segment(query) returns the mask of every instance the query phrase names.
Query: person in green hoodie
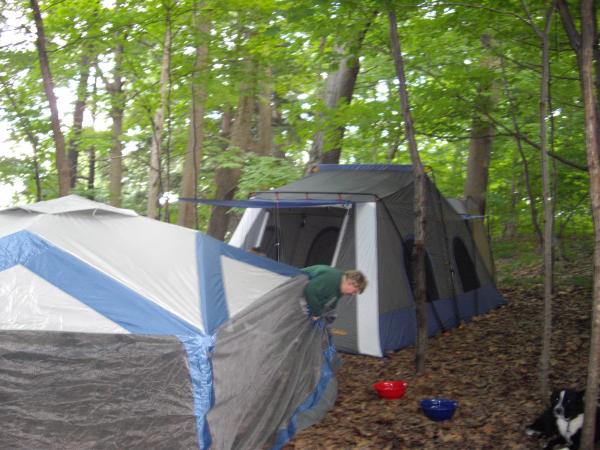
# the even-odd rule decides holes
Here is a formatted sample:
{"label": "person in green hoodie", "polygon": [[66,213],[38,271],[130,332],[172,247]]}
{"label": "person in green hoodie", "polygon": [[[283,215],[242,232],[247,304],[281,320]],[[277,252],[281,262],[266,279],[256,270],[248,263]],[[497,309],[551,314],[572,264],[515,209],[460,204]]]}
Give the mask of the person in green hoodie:
{"label": "person in green hoodie", "polygon": [[309,277],[309,281],[304,290],[304,295],[308,305],[311,316],[318,318],[333,315],[332,320],[335,318],[335,309],[340,298],[344,295],[354,295],[363,292],[367,285],[367,280],[362,272],[355,270],[349,270],[345,271],[326,265],[314,265],[302,269]]}

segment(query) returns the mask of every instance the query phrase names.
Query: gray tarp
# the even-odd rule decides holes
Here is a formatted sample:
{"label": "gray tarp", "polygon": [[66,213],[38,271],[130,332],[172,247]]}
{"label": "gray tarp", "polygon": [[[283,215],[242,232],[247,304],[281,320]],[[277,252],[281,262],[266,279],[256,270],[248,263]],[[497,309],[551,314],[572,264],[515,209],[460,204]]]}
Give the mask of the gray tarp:
{"label": "gray tarp", "polygon": [[1,331],[0,336],[0,449],[62,449],[187,449],[198,448],[197,431],[190,378],[185,348],[175,337],[26,331]]}
{"label": "gray tarp", "polygon": [[[301,307],[302,293],[307,280],[306,276],[299,276],[266,295],[249,309],[223,325],[217,335],[215,350],[212,361],[215,391],[215,404],[208,414],[208,423],[215,449],[251,449],[270,448],[277,438],[275,431],[269,434],[264,431],[286,428],[297,408],[314,393],[320,380],[325,359],[323,354],[328,344],[326,331],[306,316]],[[312,411],[297,416],[297,427],[301,428],[318,421],[335,402],[335,380],[331,379],[321,394],[320,401]]]}

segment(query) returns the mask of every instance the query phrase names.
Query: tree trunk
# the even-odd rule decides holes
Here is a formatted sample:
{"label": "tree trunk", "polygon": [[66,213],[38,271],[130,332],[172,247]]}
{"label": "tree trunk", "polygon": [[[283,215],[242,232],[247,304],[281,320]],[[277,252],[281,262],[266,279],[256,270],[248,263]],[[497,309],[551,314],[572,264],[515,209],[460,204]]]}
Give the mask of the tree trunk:
{"label": "tree trunk", "polygon": [[529,200],[530,212],[532,225],[538,239],[538,243],[541,247],[543,237],[542,231],[538,222],[538,216],[537,212],[536,201],[531,184],[529,170],[529,164],[523,148],[521,137],[522,135],[516,116],[514,103],[507,79],[506,75],[504,58],[502,56],[501,60],[501,64],[505,93],[510,106],[511,117],[516,145],[522,161],[525,186]]}
{"label": "tree trunk", "polygon": [[51,124],[55,145],[55,150],[56,164],[58,172],[58,180],[59,196],[64,196],[69,194],[70,190],[70,179],[68,162],[66,158],[65,143],[64,135],[61,130],[60,120],[57,105],[57,100],[54,91],[54,84],[49,64],[46,47],[46,40],[44,27],[38,2],[37,0],[30,0],[30,5],[33,12],[34,21],[36,26],[37,38],[36,43],[45,93],[49,105],[51,116]]}
{"label": "tree trunk", "polygon": [[273,95],[272,84],[272,71],[270,67],[265,67],[263,74],[263,78],[260,82],[260,95],[258,99],[258,109],[259,113],[258,130],[258,141],[256,153],[261,156],[271,156],[273,153],[273,126],[272,128],[273,116],[272,99]]}
{"label": "tree trunk", "polygon": [[80,75],[77,90],[77,96],[73,116],[73,124],[68,146],[68,153],[70,172],[70,189],[75,188],[78,174],[78,157],[81,138],[83,121],[88,92],[88,82],[90,71],[90,60],[88,46],[82,50],[80,65]]}
{"label": "tree trunk", "polygon": [[594,447],[594,435],[598,390],[598,370],[600,347],[600,165],[598,149],[599,140],[598,135],[599,130],[597,112],[594,91],[593,66],[593,48],[595,40],[595,24],[593,0],[581,0],[582,29],[581,64],[581,73],[585,119],[585,128],[587,159],[590,177],[590,192],[592,203],[592,211],[594,226],[595,243],[594,248],[594,279],[592,321],[590,349],[588,368],[585,403],[584,422],[582,433],[581,449],[590,449]]}
{"label": "tree trunk", "polygon": [[95,146],[91,145],[88,149],[88,163],[89,165],[87,183],[87,197],[93,200],[95,196],[94,194],[95,178],[96,151]]}
{"label": "tree trunk", "polygon": [[[329,74],[326,81],[325,96],[325,106],[328,112],[322,115],[323,124],[322,128],[314,135],[310,153],[310,158],[309,167],[318,163],[325,163],[338,164],[341,151],[341,144],[345,128],[344,126],[338,126],[331,117],[333,110],[341,105],[348,104],[351,102],[352,95],[359,70],[359,62],[357,57],[350,55],[351,56],[342,57],[337,71]],[[343,54],[343,50],[339,46],[336,50],[339,54]]]}
{"label": "tree trunk", "polygon": [[[488,118],[492,111],[496,95],[496,86],[491,82],[479,86],[475,109],[475,115],[472,120],[471,135],[467,167],[467,174],[464,191],[464,198],[466,202],[475,206],[480,215],[486,215],[486,199],[489,169],[492,150],[492,138],[495,128]],[[485,35],[480,39],[484,48],[489,48],[491,44],[489,36]],[[489,58],[482,63],[488,69],[496,65],[496,61]]]}
{"label": "tree trunk", "polygon": [[486,209],[485,200],[487,191],[489,167],[491,158],[492,136],[494,129],[493,125],[477,116],[472,121],[468,160],[467,165],[467,175],[465,184],[464,195],[465,201],[475,205],[479,214],[484,215]]}
{"label": "tree trunk", "polygon": [[542,350],[540,358],[540,385],[542,398],[548,398],[550,391],[550,385],[549,381],[552,323],[553,273],[553,204],[551,178],[549,169],[547,147],[547,109],[549,94],[550,67],[549,56],[550,47],[549,36],[549,31],[555,6],[554,0],[546,12],[544,30],[539,30],[532,21],[532,25],[542,42],[542,70],[539,119],[540,123],[540,150],[543,193],[544,227],[543,252],[544,278],[544,302],[543,317]]}
{"label": "tree trunk", "polygon": [[[517,221],[518,217],[517,206],[520,194],[518,189],[517,176],[515,173],[511,173],[510,194],[510,201],[509,210],[503,226],[502,235],[503,239],[511,239],[517,237]],[[516,166],[518,162],[516,156],[513,160],[513,166]]]}
{"label": "tree trunk", "polygon": [[[579,68],[580,82],[582,82],[581,78],[582,74],[582,57],[581,53],[582,39],[581,35],[577,31],[575,23],[571,14],[567,0],[558,0],[557,5],[564,28],[569,39],[569,42],[576,56]],[[593,74],[595,87],[595,94],[594,98],[596,110],[596,118],[599,122],[598,127],[600,127],[600,116],[599,112],[600,108],[600,50],[598,47],[598,42],[596,16],[596,3],[592,2],[593,19],[592,28],[594,42],[592,50],[594,59],[595,73]],[[600,153],[600,142],[598,142],[599,147],[598,150]]]}
{"label": "tree trunk", "polygon": [[111,206],[121,207],[122,201],[122,171],[123,173],[122,152],[123,147],[122,140],[125,101],[123,89],[122,73],[123,45],[118,43],[114,50],[115,64],[113,71],[113,82],[107,86],[110,93],[111,103],[111,107],[110,116],[112,121],[111,134],[112,144],[111,148],[109,196]]}
{"label": "tree trunk", "polygon": [[[337,124],[332,113],[337,107],[350,104],[360,66],[358,57],[354,55],[345,55],[344,47],[337,45],[334,50],[341,57],[337,71],[330,73],[327,77],[324,96],[326,112],[322,114],[320,118],[323,123],[322,128],[315,133],[310,152],[310,160],[308,164],[308,170],[313,164],[321,163],[338,164],[340,159],[343,136],[346,127]],[[377,13],[374,13],[372,18],[368,21],[356,38],[356,42],[350,47],[359,51],[365,36],[373,20]]]}
{"label": "tree trunk", "polygon": [[153,127],[150,156],[149,179],[147,206],[146,216],[154,219],[158,219],[158,205],[160,194],[161,166],[160,162],[164,121],[164,113],[168,99],[168,90],[170,71],[171,49],[171,21],[169,8],[167,5],[163,52],[161,65],[160,88],[160,103],[155,113],[152,125]]}
{"label": "tree trunk", "polygon": [[[285,129],[287,125],[280,111],[281,99],[275,94],[274,96],[273,125],[275,129]],[[282,148],[283,144],[281,143],[273,142],[272,151],[272,156],[278,158],[285,158],[286,156],[285,152]],[[286,135],[286,144],[291,145],[294,139],[292,131],[288,127]]]}
{"label": "tree trunk", "polygon": [[396,73],[399,83],[399,93],[407,140],[413,166],[415,182],[414,187],[414,210],[415,214],[414,231],[415,236],[412,256],[415,285],[416,316],[417,326],[416,353],[416,372],[421,375],[425,368],[426,358],[427,336],[426,289],[425,253],[426,225],[426,180],[423,166],[421,162],[417,147],[411,114],[400,42],[397,31],[397,23],[395,13],[389,5],[388,14],[392,54],[394,59]]}
{"label": "tree trunk", "polygon": [[[231,144],[227,150],[229,152],[238,151],[247,152],[251,145],[251,137],[252,115],[254,103],[252,76],[254,66],[250,60],[247,60],[244,80],[241,84],[240,89],[240,96],[232,130]],[[217,168],[215,175],[215,179],[216,191],[215,198],[230,200],[234,197],[241,174],[241,168]],[[220,240],[224,240],[228,227],[230,217],[228,213],[229,208],[223,207],[214,207],[209,222],[207,233],[212,236]]]}
{"label": "tree trunk", "polygon": [[[206,85],[208,78],[208,69],[207,65],[208,55],[208,36],[210,24],[206,16],[206,12],[202,10],[203,2],[195,2],[193,17],[197,36],[195,64],[191,82],[192,104],[190,115],[190,125],[181,186],[181,197],[188,198],[197,198],[197,187],[198,173],[202,156],[202,148],[204,136],[204,105],[206,97]],[[179,202],[178,224],[190,228],[197,228],[197,204],[189,202]]]}

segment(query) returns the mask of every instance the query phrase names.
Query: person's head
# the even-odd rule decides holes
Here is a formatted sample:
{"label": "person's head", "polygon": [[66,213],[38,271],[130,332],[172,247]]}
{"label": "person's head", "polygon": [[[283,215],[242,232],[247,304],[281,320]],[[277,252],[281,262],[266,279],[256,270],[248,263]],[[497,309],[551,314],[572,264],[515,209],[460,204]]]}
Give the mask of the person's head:
{"label": "person's head", "polygon": [[367,285],[367,280],[363,273],[359,271],[355,270],[349,270],[343,273],[341,284],[340,287],[340,292],[344,295],[352,295],[362,293],[365,289]]}

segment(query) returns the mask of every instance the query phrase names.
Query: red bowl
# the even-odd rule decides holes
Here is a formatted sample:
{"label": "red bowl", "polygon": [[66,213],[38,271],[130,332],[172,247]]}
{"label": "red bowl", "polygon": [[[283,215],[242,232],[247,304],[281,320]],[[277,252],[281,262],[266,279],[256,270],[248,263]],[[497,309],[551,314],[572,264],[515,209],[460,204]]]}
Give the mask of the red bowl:
{"label": "red bowl", "polygon": [[399,380],[397,381],[383,381],[373,384],[373,387],[378,394],[380,398],[389,399],[397,399],[402,397],[406,393],[407,383],[404,381]]}

